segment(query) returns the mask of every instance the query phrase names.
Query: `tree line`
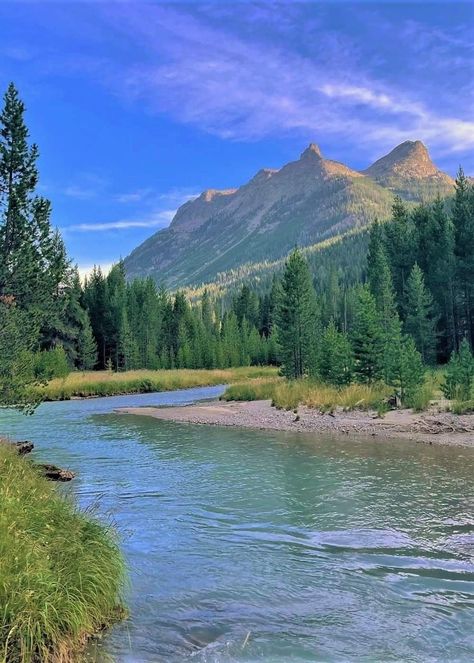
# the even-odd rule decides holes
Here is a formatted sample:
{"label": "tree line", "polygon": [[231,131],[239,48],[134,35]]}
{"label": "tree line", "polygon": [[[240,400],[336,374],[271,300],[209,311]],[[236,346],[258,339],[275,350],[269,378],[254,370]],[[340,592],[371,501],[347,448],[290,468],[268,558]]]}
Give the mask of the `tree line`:
{"label": "tree line", "polygon": [[336,269],[331,270],[325,290],[319,292],[304,256],[296,249],[287,260],[282,279],[279,283],[274,323],[283,371],[290,379],[309,375],[340,386],[353,380],[370,383],[380,380],[393,387],[405,404],[411,404],[423,383],[425,367],[450,359],[446,392],[451,398],[458,389],[470,395],[474,374],[472,355],[474,336],[473,316],[474,294],[474,192],[472,184],[460,169],[456,182],[454,197],[448,204],[439,199],[429,205],[421,205],[411,210],[397,197],[394,202],[391,219],[382,224],[375,222],[370,230],[365,277],[360,283],[348,287],[341,284]]}
{"label": "tree line", "polygon": [[[412,208],[395,198],[391,219],[342,242],[332,241],[325,252],[292,252],[282,270],[260,285],[256,280],[227,295],[225,299],[216,298],[211,290],[204,290],[199,298],[190,301],[183,292],[170,293],[147,278],[128,282],[121,262],[114,266],[106,276],[96,267],[84,283],[69,259],[61,236],[51,225],[51,202],[36,193],[38,148],[30,142],[24,118],[25,108],[13,84],[9,85],[0,117],[0,390],[4,403],[21,400],[20,385],[67,374],[68,370],[164,368],[219,368],[253,364],[281,364],[283,374],[293,379],[308,375],[340,386],[354,380],[365,382],[383,381],[393,386],[407,403],[422,382],[424,366],[453,359],[451,366],[454,377],[463,373],[459,367],[472,351],[474,336],[474,195],[472,182],[459,170],[453,199]],[[351,267],[351,246],[357,250]]]}
{"label": "tree line", "polygon": [[163,288],[158,288],[152,279],[136,279],[127,283],[123,265],[119,263],[113,267],[105,277],[99,268],[95,268],[84,284],[82,300],[90,319],[97,350],[94,362],[91,354],[89,368],[124,370],[143,368],[151,369],[190,368],[223,368],[254,364],[274,363],[276,359],[276,348],[269,334],[260,333],[262,314],[258,298],[245,287],[234,299],[230,308],[221,315],[206,291],[199,302],[192,307],[183,293],[179,291],[172,295]]}

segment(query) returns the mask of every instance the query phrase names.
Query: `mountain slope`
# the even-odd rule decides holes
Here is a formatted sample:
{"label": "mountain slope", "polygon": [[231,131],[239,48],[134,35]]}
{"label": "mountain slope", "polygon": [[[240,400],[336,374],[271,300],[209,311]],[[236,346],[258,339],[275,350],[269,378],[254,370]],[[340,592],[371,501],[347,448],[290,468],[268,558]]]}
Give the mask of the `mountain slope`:
{"label": "mountain slope", "polygon": [[235,268],[244,263],[276,259],[284,255],[295,245],[308,246],[350,230],[365,226],[376,218],[384,218],[389,214],[394,192],[409,200],[429,200],[439,193],[444,196],[452,190],[452,180],[432,164],[425,147],[418,141],[404,143],[363,172],[353,170],[341,163],[324,158],[316,145],[310,144],[297,161],[290,162],[278,170],[265,169],[258,172],[250,181],[239,188],[224,191],[208,190],[178,210],[169,228],[159,231],[134,250],[125,261],[125,268],[129,277],[149,275],[171,287],[196,284],[212,280],[218,273]]}

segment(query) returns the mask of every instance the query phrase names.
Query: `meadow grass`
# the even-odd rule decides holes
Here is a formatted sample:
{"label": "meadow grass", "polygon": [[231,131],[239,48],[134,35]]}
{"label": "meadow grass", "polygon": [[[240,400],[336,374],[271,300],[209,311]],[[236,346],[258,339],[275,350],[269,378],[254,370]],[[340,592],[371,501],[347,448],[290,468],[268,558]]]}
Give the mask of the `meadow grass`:
{"label": "meadow grass", "polygon": [[111,529],[99,523],[90,515],[81,513],[71,501],[60,495],[55,486],[40,476],[32,463],[18,455],[6,445],[0,445],[0,663],[66,663],[73,661],[89,636],[109,625],[124,613],[121,607],[121,592],[125,576],[124,560]]}
{"label": "meadow grass", "polygon": [[46,385],[38,388],[34,394],[45,400],[67,400],[73,397],[109,396],[113,395],[167,391],[203,386],[209,386],[269,376],[277,374],[277,369],[273,367],[261,367],[255,366],[224,369],[202,370],[185,369],[167,370],[139,370],[123,372],[100,371],[78,372],[72,372],[67,377],[53,379]]}
{"label": "meadow grass", "polygon": [[273,405],[278,408],[290,410],[295,409],[300,405],[324,411],[332,411],[339,407],[346,410],[363,409],[378,409],[386,397],[390,395],[391,390],[383,384],[371,385],[353,384],[339,388],[305,379],[292,381],[275,377],[270,379],[258,379],[245,383],[231,385],[223,395],[223,400],[271,400]]}

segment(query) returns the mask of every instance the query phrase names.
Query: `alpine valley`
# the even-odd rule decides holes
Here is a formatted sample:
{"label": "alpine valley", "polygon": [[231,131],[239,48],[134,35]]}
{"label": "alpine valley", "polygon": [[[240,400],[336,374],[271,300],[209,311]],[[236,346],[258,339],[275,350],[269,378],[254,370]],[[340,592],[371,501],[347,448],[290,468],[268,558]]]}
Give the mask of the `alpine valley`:
{"label": "alpine valley", "polygon": [[213,281],[220,275],[233,273],[244,265],[246,274],[252,271],[251,264],[281,260],[294,246],[320,248],[332,246],[340,240],[357,235],[376,219],[383,220],[389,216],[395,194],[410,202],[429,202],[439,195],[444,198],[453,192],[454,180],[434,165],[424,144],[420,141],[406,141],[362,171],[356,171],[342,163],[325,158],[316,144],[309,144],[298,160],[288,163],[278,170],[262,169],[247,183],[236,189],[220,190],[210,189],[178,209],[169,227],[158,231],[134,250],[124,261],[128,278],[148,276],[172,288],[195,285]]}

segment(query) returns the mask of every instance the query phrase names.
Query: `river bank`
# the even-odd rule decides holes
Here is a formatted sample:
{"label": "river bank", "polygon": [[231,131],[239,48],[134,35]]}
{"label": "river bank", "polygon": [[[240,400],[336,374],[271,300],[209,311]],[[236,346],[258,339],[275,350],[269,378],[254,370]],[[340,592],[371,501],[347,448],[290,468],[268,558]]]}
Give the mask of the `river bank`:
{"label": "river bank", "polygon": [[126,407],[118,409],[118,413],[153,417],[158,419],[186,423],[238,427],[250,429],[351,435],[358,434],[387,438],[401,438],[425,443],[474,447],[474,415],[454,415],[448,412],[429,410],[423,413],[416,413],[408,409],[390,411],[380,418],[375,412],[354,410],[349,412],[337,410],[333,413],[325,413],[303,406],[298,407],[297,413],[273,407],[269,400],[246,402],[228,402],[216,401],[178,407]]}
{"label": "river bank", "polygon": [[57,401],[81,398],[94,398],[112,396],[171,391],[200,387],[213,386],[263,378],[272,378],[277,376],[278,368],[269,366],[248,366],[225,369],[183,369],[161,370],[138,370],[121,372],[99,371],[72,372],[64,378],[55,378],[45,385],[36,388],[33,395],[41,401]]}
{"label": "river bank", "polygon": [[173,406],[214,401],[222,395],[223,386],[182,391],[41,404],[32,418],[10,411],[0,412],[0,427],[13,439],[34,440],[36,460],[73,469],[77,478],[66,488],[84,513],[93,505],[102,522],[113,522],[121,537],[121,546],[130,573],[126,596],[130,617],[109,630],[87,650],[88,661],[152,662],[255,661],[364,660],[369,650],[374,660],[474,660],[472,628],[474,596],[471,558],[474,529],[472,514],[474,449],[465,447],[452,448],[365,436],[341,435],[263,431],[234,427],[176,425],[149,417],[115,415],[120,407]]}
{"label": "river bank", "polygon": [[113,532],[88,513],[81,512],[69,498],[64,497],[48,479],[67,481],[74,477],[73,473],[48,464],[36,464],[23,457],[34,447],[31,443],[13,443],[0,441],[0,606],[0,660],[4,663],[29,663],[33,661],[55,663],[67,663],[77,660],[77,656],[90,638],[124,616],[121,594],[125,577],[125,562]]}

